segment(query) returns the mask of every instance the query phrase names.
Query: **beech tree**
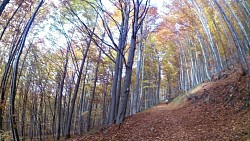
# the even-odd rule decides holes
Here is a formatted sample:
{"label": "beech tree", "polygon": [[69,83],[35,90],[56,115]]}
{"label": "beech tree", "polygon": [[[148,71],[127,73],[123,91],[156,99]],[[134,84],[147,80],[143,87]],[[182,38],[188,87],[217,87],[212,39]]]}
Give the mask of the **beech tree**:
{"label": "beech tree", "polygon": [[17,80],[18,68],[20,57],[22,53],[26,39],[27,35],[32,24],[39,9],[42,5],[44,1],[42,0],[41,0],[33,14],[26,25],[22,34],[22,38],[19,39],[16,49],[18,50],[12,55],[16,57],[13,58],[13,69],[11,79],[11,85],[10,102],[10,123],[12,132],[12,136],[14,140],[19,140],[19,139],[16,122],[15,117],[15,110],[14,112],[15,104],[15,100],[17,88]]}
{"label": "beech tree", "polygon": [[[145,2],[145,6],[143,10],[142,9],[142,1],[136,0],[137,1],[133,1],[133,7],[134,9],[132,27],[132,32],[130,44],[128,59],[126,65],[125,64],[126,68],[124,83],[122,94],[121,101],[119,104],[119,109],[116,122],[117,124],[121,124],[124,119],[126,111],[128,99],[129,92],[131,80],[134,55],[136,47],[137,33],[140,28],[140,26],[142,26],[143,21],[147,13],[148,9],[149,2],[148,0]],[[140,11],[141,10],[144,12],[140,13]]]}

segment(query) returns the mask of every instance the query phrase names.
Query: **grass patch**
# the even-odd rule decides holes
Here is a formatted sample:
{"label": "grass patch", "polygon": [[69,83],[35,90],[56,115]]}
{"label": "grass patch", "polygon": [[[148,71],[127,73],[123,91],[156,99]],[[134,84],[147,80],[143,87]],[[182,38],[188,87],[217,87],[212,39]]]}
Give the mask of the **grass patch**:
{"label": "grass patch", "polygon": [[174,107],[176,107],[186,102],[188,97],[190,97],[190,96],[195,94],[198,90],[202,89],[202,87],[204,83],[203,83],[199,85],[198,85],[190,90],[185,92],[184,92],[172,100],[169,104],[170,104]]}

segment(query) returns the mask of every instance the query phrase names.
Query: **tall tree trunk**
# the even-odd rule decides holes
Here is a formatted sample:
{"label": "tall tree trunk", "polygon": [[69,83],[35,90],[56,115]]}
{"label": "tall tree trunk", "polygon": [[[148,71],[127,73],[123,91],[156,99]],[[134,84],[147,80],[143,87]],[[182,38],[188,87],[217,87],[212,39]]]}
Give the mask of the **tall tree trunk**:
{"label": "tall tree trunk", "polygon": [[133,19],[132,28],[132,34],[130,44],[128,59],[126,66],[125,78],[124,83],[122,95],[120,105],[119,103],[119,108],[117,118],[116,124],[121,124],[123,121],[125,117],[127,105],[129,93],[130,93],[130,86],[132,74],[132,69],[135,51],[136,47],[136,43],[138,28],[143,21],[139,21],[140,15],[139,17],[140,4],[139,0],[135,0],[137,1],[133,1],[134,9]]}
{"label": "tall tree trunk", "polygon": [[[108,84],[107,81],[104,87],[105,90],[104,91],[102,99],[103,100],[102,103],[102,114],[101,127],[104,128],[106,124],[106,111],[107,113],[106,108],[106,97],[108,88]],[[109,79],[109,75],[107,79],[108,81]]]}
{"label": "tall tree trunk", "polygon": [[30,78],[28,78],[28,83],[27,81],[26,86],[24,92],[23,103],[23,107],[21,115],[21,132],[22,140],[25,140],[25,128],[26,114],[26,110],[28,97],[28,93],[30,88]]}
{"label": "tall tree trunk", "polygon": [[138,46],[138,50],[136,51],[138,51],[137,56],[138,57],[137,60],[136,75],[136,82],[135,91],[134,95],[135,95],[133,103],[133,107],[132,114],[134,114],[138,112],[138,103],[139,87],[140,79],[141,65],[142,61],[141,63],[142,56],[141,58],[142,54],[142,45],[143,37],[142,39],[143,26],[141,26],[140,31],[140,41]]}
{"label": "tall tree trunk", "polygon": [[72,76],[69,83],[68,84],[68,90],[67,94],[68,96],[68,100],[66,95],[65,94],[64,99],[65,106],[64,108],[63,117],[64,121],[62,125],[63,125],[62,132],[63,132],[63,136],[65,136],[66,132],[67,125],[69,118],[70,110],[71,110],[70,108],[72,93],[75,81],[75,77],[76,73],[74,72],[72,72]]}
{"label": "tall tree trunk", "polygon": [[111,106],[109,120],[109,124],[113,124],[114,122],[115,116],[115,112],[116,104],[118,101],[117,102],[116,98],[118,94],[117,92],[116,94],[117,88],[117,84],[119,75],[120,57],[120,52],[117,51],[116,61],[115,66],[115,70],[113,78],[112,86],[111,95]]}
{"label": "tall tree trunk", "polygon": [[162,71],[161,62],[159,56],[157,56],[158,65],[157,80],[157,85],[156,96],[155,100],[156,100],[154,104],[161,102],[160,101],[160,94],[161,80],[161,69]]}
{"label": "tall tree trunk", "polygon": [[240,2],[241,7],[242,7],[249,18],[250,18],[250,12],[246,5],[244,0],[236,0],[239,4]]}
{"label": "tall tree trunk", "polygon": [[[8,20],[2,31],[0,35],[0,41],[1,41],[4,34],[9,25],[11,20],[13,19],[20,7],[21,7],[24,0],[22,0],[18,6],[17,8],[12,15]],[[0,15],[1,17],[1,13]],[[3,3],[4,3],[4,2],[3,1]]]}
{"label": "tall tree trunk", "polygon": [[205,53],[203,44],[202,43],[202,38],[200,34],[198,34],[198,41],[199,41],[202,52],[202,54],[204,61],[205,68],[206,74],[208,79],[211,80],[210,74],[208,69],[207,58]]}
{"label": "tall tree trunk", "polygon": [[[58,101],[57,103],[58,99],[58,94],[60,91],[60,84],[59,84],[57,88],[56,89],[56,93],[54,103],[53,107],[54,106],[53,110],[50,111],[55,111],[51,114],[53,114],[52,117],[52,134],[53,138],[55,138],[56,128],[56,111],[57,107],[58,103],[57,105]],[[56,82],[60,83],[60,81],[59,80],[61,78],[58,78],[58,79]],[[60,76],[56,76],[58,77]]]}
{"label": "tall tree trunk", "polygon": [[[79,88],[81,79],[84,66],[88,53],[93,37],[94,31],[95,31],[95,27],[94,27],[90,35],[89,40],[87,44],[87,45],[82,61],[79,72],[77,80],[75,86],[72,100],[71,101],[71,107],[70,107],[71,109],[69,114],[68,117],[66,132],[65,139],[66,139],[70,138],[70,134],[71,122],[74,110],[75,102],[76,98]],[[98,17],[96,17],[96,19],[95,24],[96,24]]]}
{"label": "tall tree trunk", "polygon": [[[39,105],[38,120],[38,130],[39,138],[38,136],[39,141],[42,141],[42,133],[43,135],[42,130],[42,117],[43,113],[42,115],[43,111],[43,101],[44,97],[45,93],[44,95],[45,92],[43,88],[39,88],[41,89],[40,95],[40,99],[39,103],[40,101]],[[43,87],[41,83],[40,85],[42,87]]]}
{"label": "tall tree trunk", "polygon": [[[141,67],[141,82],[140,86],[141,84],[140,89],[140,93],[139,97],[140,95],[138,110],[136,111],[141,111],[142,106],[143,102],[142,103],[143,97],[144,84],[143,80],[144,82],[144,64],[145,56],[143,55],[141,55],[142,60]],[[144,45],[144,49],[143,50],[147,49],[146,48],[146,45]]]}
{"label": "tall tree trunk", "polygon": [[[218,17],[221,24],[220,24],[222,28],[222,29],[227,41],[230,53],[233,57],[232,56],[232,61],[236,61],[236,58],[234,58],[234,54],[232,45],[231,44],[229,36],[223,23],[223,17],[216,9],[215,12],[215,13]],[[215,9],[214,5],[212,2],[212,8]],[[226,58],[226,63],[229,59],[230,58]],[[234,64],[233,62],[232,65]]]}
{"label": "tall tree trunk", "polygon": [[88,61],[87,60],[85,71],[83,82],[82,87],[82,92],[80,100],[80,104],[79,117],[79,135],[82,135],[84,130],[83,125],[83,117],[84,107],[86,96],[85,86],[86,82],[87,72],[88,65]]}
{"label": "tall tree trunk", "polygon": [[[9,74],[11,69],[11,66],[13,63],[16,52],[17,54],[18,48],[17,50],[17,45],[20,44],[21,40],[20,38],[21,38],[20,36],[18,40],[18,35],[15,36],[17,37],[13,39],[13,43],[10,51],[8,60],[6,64],[5,63],[5,67],[3,75],[1,81],[0,89],[1,91],[0,112],[0,130],[3,130],[3,114],[5,107],[6,99],[5,101],[5,96],[7,84],[8,81],[10,76]],[[17,42],[17,44],[14,43]]]}
{"label": "tall tree trunk", "polygon": [[[250,78],[250,67],[249,63],[246,56],[246,51],[243,49],[245,49],[243,45],[239,39],[238,33],[237,32],[233,26],[233,25],[226,15],[224,10],[221,6],[217,0],[213,0],[217,6],[225,21],[227,25],[229,30],[230,30],[230,34],[231,33],[234,40],[235,46],[236,47],[242,68],[243,73],[245,73],[245,71],[243,67],[243,62],[245,62],[247,67],[247,70],[248,78]],[[248,81],[248,90],[250,94],[250,79]]]}
{"label": "tall tree trunk", "polygon": [[[221,57],[219,49],[219,43],[216,43],[216,51],[218,52],[220,61],[221,68],[225,68],[223,66],[225,65],[222,63],[226,61],[222,61],[227,59],[225,58],[228,58],[227,55],[227,54],[224,43],[223,44],[222,38],[220,34],[221,32],[219,26],[217,24],[213,15],[211,15],[212,20],[214,25],[217,32],[217,36],[219,37],[219,40],[221,43],[223,51],[224,54],[224,59],[223,58],[223,57]],[[226,67],[229,68],[229,65],[228,67],[226,63]]]}
{"label": "tall tree trunk", "polygon": [[128,99],[130,86],[132,73],[132,68],[134,56],[134,54],[136,46],[136,36],[134,32],[131,38],[131,41],[129,53],[128,60],[126,67],[126,70],[124,83],[122,95],[120,105],[119,103],[119,108],[118,112],[117,119],[116,123],[119,124],[121,124],[125,116],[126,112],[127,103]]}
{"label": "tall tree trunk", "polygon": [[62,75],[61,82],[59,83],[60,87],[60,90],[58,100],[58,114],[57,125],[56,136],[56,140],[59,140],[60,138],[61,129],[62,127],[61,128],[62,110],[62,100],[64,85],[65,81],[64,83],[66,77],[68,64],[69,60],[70,45],[68,43],[66,54],[66,58],[64,66],[63,74]]}
{"label": "tall tree trunk", "polygon": [[126,45],[128,31],[129,27],[129,23],[130,3],[128,0],[126,0],[120,5],[124,4],[122,11],[121,9],[122,17],[122,21],[120,29],[119,40],[119,45],[117,49],[117,53],[115,67],[115,73],[113,79],[111,95],[112,97],[111,102],[111,106],[109,120],[109,124],[113,124],[115,121],[115,117],[116,117],[118,112],[118,108],[120,97],[122,72],[123,63],[123,59],[124,55],[123,56],[124,49]]}
{"label": "tall tree trunk", "polygon": [[10,102],[10,122],[12,134],[13,140],[19,141],[18,131],[17,133],[17,127],[15,119],[15,110],[14,112],[15,104],[15,100],[17,89],[17,83],[16,85],[17,79],[18,69],[20,57],[22,53],[29,30],[32,24],[39,9],[42,5],[44,1],[42,0],[41,0],[38,5],[28,22],[23,32],[21,41],[19,45],[19,49],[14,60],[13,65],[12,80],[11,85]]}
{"label": "tall tree trunk", "polygon": [[233,15],[234,19],[235,17],[236,22],[242,33],[243,37],[244,38],[246,43],[248,47],[249,50],[250,47],[250,41],[249,36],[244,27],[242,23],[232,8],[228,3],[229,2],[227,2],[224,0],[223,0],[226,5]]}
{"label": "tall tree trunk", "polygon": [[184,62],[181,63],[184,63],[183,67],[185,65],[186,74],[186,78],[184,77],[185,73],[183,76],[183,81],[184,79],[183,85],[184,83],[184,88],[185,92],[187,90],[189,90],[190,86],[190,77],[188,65],[186,54],[184,50],[183,45],[179,42],[181,54],[182,57]]}
{"label": "tall tree trunk", "polygon": [[88,110],[87,123],[87,132],[89,132],[91,124],[91,120],[92,122],[91,118],[93,103],[93,102],[95,99],[96,84],[98,79],[99,63],[100,65],[101,57],[101,51],[99,51],[98,61],[97,62],[95,72],[94,87],[93,85],[92,95],[90,101],[90,105]]}
{"label": "tall tree trunk", "polygon": [[122,80],[123,70],[123,58],[124,57],[120,56],[119,71],[117,85],[118,83],[116,93],[116,97],[115,112],[115,117],[116,117],[118,113],[118,109],[120,101],[121,91]]}
{"label": "tall tree trunk", "polygon": [[182,57],[183,57],[181,52],[180,50],[179,57],[179,64],[180,68],[179,66],[180,70],[180,75],[179,73],[180,77],[180,95],[185,89],[185,83],[184,72],[183,61]]}
{"label": "tall tree trunk", "polygon": [[220,61],[218,57],[219,56],[217,51],[216,51],[214,43],[211,32],[210,31],[208,24],[208,21],[204,14],[204,12],[203,12],[201,7],[198,4],[198,3],[193,0],[192,1],[193,5],[195,9],[196,13],[197,14],[202,25],[203,29],[205,32],[209,40],[210,47],[213,55],[214,57],[215,64],[217,73],[218,74],[218,78],[220,78],[221,72]]}

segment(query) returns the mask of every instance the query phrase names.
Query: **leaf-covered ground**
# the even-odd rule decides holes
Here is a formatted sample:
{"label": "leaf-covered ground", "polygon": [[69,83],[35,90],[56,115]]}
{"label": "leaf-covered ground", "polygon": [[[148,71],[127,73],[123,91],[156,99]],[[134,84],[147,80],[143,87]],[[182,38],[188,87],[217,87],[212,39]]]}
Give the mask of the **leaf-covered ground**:
{"label": "leaf-covered ground", "polygon": [[249,101],[249,95],[247,94],[246,85],[247,80],[245,76],[241,76],[240,73],[234,73],[229,76],[226,73],[221,80],[216,81],[203,84],[188,98],[186,97],[181,100],[183,104],[176,104],[175,101],[167,105],[165,104],[161,104],[152,108],[132,116],[127,117],[119,129],[118,125],[114,125],[96,134],[88,135],[74,140],[88,141],[95,140],[107,141],[106,140],[120,141],[124,140],[135,141],[154,141],[158,140],[167,141],[202,141],[206,140],[217,141],[241,140],[243,141],[250,140],[249,136],[250,124],[250,109],[245,102]]}

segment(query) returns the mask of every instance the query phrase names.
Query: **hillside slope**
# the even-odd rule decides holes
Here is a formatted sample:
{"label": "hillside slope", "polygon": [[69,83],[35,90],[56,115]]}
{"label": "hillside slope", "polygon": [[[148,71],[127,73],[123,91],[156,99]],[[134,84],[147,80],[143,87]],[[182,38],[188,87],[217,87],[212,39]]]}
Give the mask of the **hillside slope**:
{"label": "hillside slope", "polygon": [[180,104],[175,104],[175,101],[167,105],[165,104],[161,104],[152,108],[132,116],[127,117],[120,128],[116,124],[102,131],[97,134],[89,135],[80,138],[81,141],[100,140],[111,140],[115,141],[119,140],[142,141],[148,140],[149,141],[157,140],[172,141],[190,141],[213,140],[211,141],[220,140],[241,140],[243,141],[250,140],[249,136],[250,124],[250,107],[246,104],[249,99],[249,95],[247,94],[246,85],[247,79],[239,73],[233,73],[229,76],[226,75],[220,80],[203,84],[193,92],[191,97],[184,97],[184,101]]}

